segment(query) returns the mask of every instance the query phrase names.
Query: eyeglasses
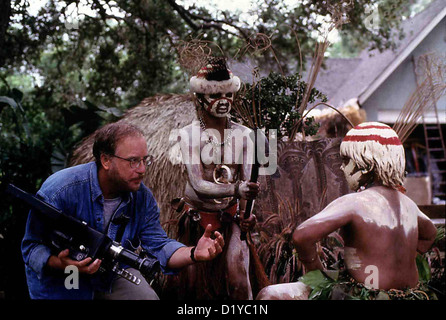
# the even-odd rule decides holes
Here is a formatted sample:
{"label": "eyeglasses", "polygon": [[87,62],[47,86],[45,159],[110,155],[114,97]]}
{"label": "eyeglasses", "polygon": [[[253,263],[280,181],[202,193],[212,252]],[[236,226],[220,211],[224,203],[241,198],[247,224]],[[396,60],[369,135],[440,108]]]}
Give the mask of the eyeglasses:
{"label": "eyeglasses", "polygon": [[111,156],[124,160],[129,162],[131,168],[135,169],[140,167],[141,163],[143,162],[146,167],[150,166],[152,164],[153,160],[153,156],[151,155],[146,156],[142,158],[130,157],[132,158],[125,158],[118,156],[114,154],[111,154]]}

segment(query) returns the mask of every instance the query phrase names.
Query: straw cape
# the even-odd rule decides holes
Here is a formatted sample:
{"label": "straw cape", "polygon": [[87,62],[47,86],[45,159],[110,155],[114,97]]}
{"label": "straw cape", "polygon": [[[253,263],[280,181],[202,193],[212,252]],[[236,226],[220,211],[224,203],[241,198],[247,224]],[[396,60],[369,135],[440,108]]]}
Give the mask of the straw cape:
{"label": "straw cape", "polygon": [[[119,121],[129,122],[141,128],[147,141],[149,154],[154,155],[154,163],[149,168],[143,183],[151,189],[160,208],[161,213],[160,220],[164,227],[170,218],[170,203],[173,198],[183,196],[187,180],[186,168],[182,163],[180,150],[175,129],[180,129],[197,119],[191,94],[164,94],[146,98],[136,106],[128,110]],[[70,166],[94,161],[92,150],[95,132],[81,141],[75,149],[69,162]]]}

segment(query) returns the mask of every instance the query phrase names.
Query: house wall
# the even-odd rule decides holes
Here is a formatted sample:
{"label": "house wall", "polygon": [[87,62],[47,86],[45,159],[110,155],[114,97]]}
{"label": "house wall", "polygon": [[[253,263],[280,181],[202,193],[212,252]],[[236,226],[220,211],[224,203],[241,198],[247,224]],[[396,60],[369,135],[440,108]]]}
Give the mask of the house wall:
{"label": "house wall", "polygon": [[[387,123],[394,123],[407,100],[416,88],[416,82],[414,72],[413,60],[424,54],[434,52],[445,55],[446,51],[446,18],[444,18],[418,46],[397,68],[382,84],[361,106],[367,111],[367,121],[379,121]],[[446,96],[444,96],[437,102],[437,108],[439,112],[440,122],[446,123]],[[427,123],[435,121],[432,109],[426,116]]]}

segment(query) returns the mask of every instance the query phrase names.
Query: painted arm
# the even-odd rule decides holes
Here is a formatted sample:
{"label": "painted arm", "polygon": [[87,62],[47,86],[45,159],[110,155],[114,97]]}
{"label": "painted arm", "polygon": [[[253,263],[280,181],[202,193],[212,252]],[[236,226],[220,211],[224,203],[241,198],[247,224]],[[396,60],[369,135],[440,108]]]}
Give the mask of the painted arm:
{"label": "painted arm", "polygon": [[418,240],[417,251],[422,254],[428,251],[431,247],[435,240],[437,232],[436,228],[432,222],[426,215],[419,211],[418,216]]}
{"label": "painted arm", "polygon": [[[181,142],[180,143],[182,155],[188,174],[189,182],[194,190],[200,197],[213,199],[213,198],[238,197],[245,199],[249,199],[256,196],[258,192],[258,188],[257,184],[252,184],[243,180],[237,189],[236,183],[224,184],[218,184],[204,179],[204,174],[201,160],[200,139],[195,137],[196,141],[193,140],[191,131],[193,130],[191,125],[190,130],[183,129],[180,134],[181,138]],[[242,166],[242,171],[246,171],[246,167],[244,163]],[[246,172],[242,172],[240,176],[246,176]]]}
{"label": "painted arm", "polygon": [[316,248],[316,244],[331,233],[346,225],[352,221],[354,211],[354,197],[351,195],[347,195],[332,201],[324,210],[305,221],[297,227],[293,234],[293,243],[297,251],[299,259],[302,261],[308,271],[319,269],[324,269],[318,256]]}
{"label": "painted arm", "polygon": [[231,197],[235,195],[236,188],[236,184],[217,184],[203,179],[204,175],[201,159],[200,142],[200,136],[196,137],[193,137],[193,124],[186,129],[182,129],[180,132],[181,139],[180,144],[183,162],[186,166],[189,182],[198,196],[205,198],[220,198]]}

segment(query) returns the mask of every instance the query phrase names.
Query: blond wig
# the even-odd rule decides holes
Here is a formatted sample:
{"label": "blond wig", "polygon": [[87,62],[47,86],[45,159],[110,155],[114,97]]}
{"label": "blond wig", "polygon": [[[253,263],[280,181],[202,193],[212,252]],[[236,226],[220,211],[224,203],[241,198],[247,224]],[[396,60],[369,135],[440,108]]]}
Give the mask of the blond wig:
{"label": "blond wig", "polygon": [[403,184],[405,169],[405,154],[403,146],[398,136],[394,130],[387,125],[379,122],[364,122],[354,127],[347,133],[342,142],[340,148],[340,154],[353,160],[357,167],[365,172],[374,172],[381,181],[383,185],[397,189]]}

